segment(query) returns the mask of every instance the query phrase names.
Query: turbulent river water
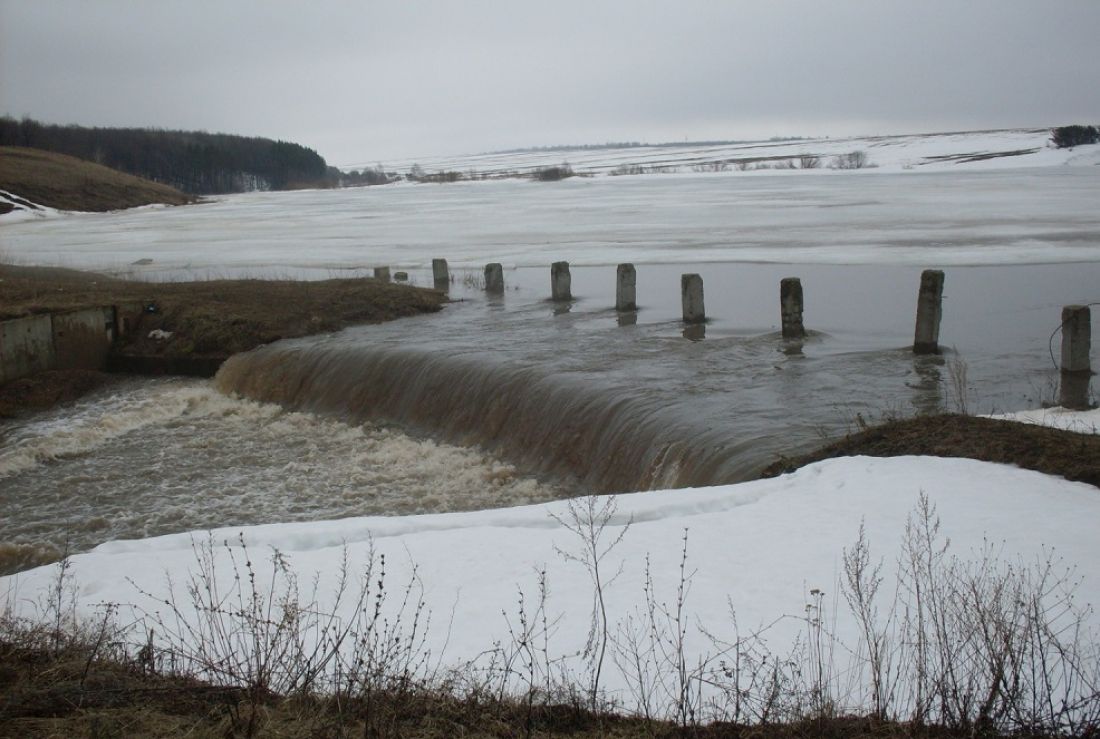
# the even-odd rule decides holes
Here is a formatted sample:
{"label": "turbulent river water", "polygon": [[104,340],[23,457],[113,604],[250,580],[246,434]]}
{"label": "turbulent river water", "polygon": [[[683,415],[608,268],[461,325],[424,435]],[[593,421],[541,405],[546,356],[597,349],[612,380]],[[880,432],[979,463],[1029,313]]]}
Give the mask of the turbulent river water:
{"label": "turbulent river water", "polygon": [[[505,296],[490,299],[457,274],[452,303],[443,313],[271,345],[231,359],[214,380],[128,380],[76,405],[5,427],[0,462],[4,569],[12,570],[104,541],[221,525],[483,508],[546,500],[585,491],[612,492],[712,484],[752,478],[764,464],[885,414],[960,407],[983,412],[1030,407],[1053,397],[1054,368],[1047,348],[1062,302],[1084,300],[1100,281],[1098,265],[959,268],[947,272],[942,357],[916,357],[909,351],[919,271],[913,268],[716,264],[691,267],[704,275],[710,322],[697,333],[678,321],[680,266],[639,266],[639,312],[619,315],[612,309],[614,268],[574,268],[572,304],[547,302],[548,269],[507,270]],[[777,333],[779,277],[800,274],[806,290],[808,339],[787,343]]]}
{"label": "turbulent river water", "polygon": [[[699,179],[655,187],[649,181],[616,186],[601,201],[600,240],[616,229],[629,237],[636,217],[646,233],[704,233],[650,222],[702,207],[709,218],[708,244],[636,245],[639,311],[620,315],[613,310],[615,267],[626,246],[586,245],[576,235],[599,211],[583,207],[592,190],[553,191],[562,201],[554,215],[525,211],[515,215],[513,229],[529,234],[513,265],[600,252],[572,271],[574,301],[549,303],[549,267],[508,266],[504,296],[490,299],[479,288],[480,270],[459,266],[443,313],[271,345],[231,359],[213,381],[126,379],[74,405],[0,426],[0,572],[10,572],[106,541],[216,526],[496,507],[586,493],[716,484],[752,478],[763,465],[886,414],[909,414],[947,407],[987,413],[1032,407],[1054,398],[1057,372],[1049,352],[1062,304],[1096,302],[1100,267],[1091,238],[1099,224],[1069,193],[1100,192],[1100,177],[1016,174],[970,181],[972,218],[937,210],[965,190],[956,178],[879,180],[878,188],[838,178],[738,191],[737,198],[760,198],[750,230],[758,234],[790,215],[797,251],[769,245],[772,264],[740,260],[738,249],[712,245],[736,227],[722,215],[718,186]],[[274,195],[195,209],[32,224],[6,232],[18,250],[69,239],[82,267],[138,248],[119,218],[162,229],[168,255],[185,253],[187,236],[161,224],[191,219],[191,229],[239,236],[250,261],[261,257],[260,235],[247,235],[250,201],[267,214]],[[947,258],[941,357],[916,357],[910,352],[920,266],[942,266]],[[324,277],[326,259],[346,265],[366,257],[350,245],[334,255],[351,222],[337,218],[327,232],[320,214],[316,238],[329,246],[313,259],[290,257],[292,238],[304,238],[299,216],[284,231],[293,235],[272,247],[272,262]],[[420,189],[420,200],[435,206],[448,199],[455,222],[489,219],[486,202],[511,203],[492,185],[486,189]],[[789,343],[779,336],[779,279],[800,276],[806,296],[806,341]],[[702,274],[709,323],[686,331],[680,320],[680,274]],[[437,223],[430,238],[401,252],[413,283],[430,284],[429,257],[450,256]],[[1060,194],[1028,219],[1009,212],[1027,201],[1024,183],[1046,183]],[[496,250],[461,232],[454,250],[463,262],[491,261]],[[857,264],[879,236],[905,257],[881,256]],[[997,262],[997,239],[1013,243],[1002,266],[949,266],[976,260]],[[642,202],[662,203],[662,191],[683,207],[637,210]],[[327,206],[343,214],[355,195],[335,194]],[[379,191],[382,200],[414,197],[416,190]],[[846,265],[842,231],[858,244]],[[798,255],[825,255],[829,263],[798,263]],[[298,203],[321,203],[325,194],[307,192]],[[816,242],[802,214],[824,231]],[[916,205],[896,224],[908,196]],[[1062,264],[1040,264],[1047,249]],[[710,197],[691,206],[685,193]],[[385,234],[398,228],[379,215]],[[572,202],[581,225],[568,220]]]}

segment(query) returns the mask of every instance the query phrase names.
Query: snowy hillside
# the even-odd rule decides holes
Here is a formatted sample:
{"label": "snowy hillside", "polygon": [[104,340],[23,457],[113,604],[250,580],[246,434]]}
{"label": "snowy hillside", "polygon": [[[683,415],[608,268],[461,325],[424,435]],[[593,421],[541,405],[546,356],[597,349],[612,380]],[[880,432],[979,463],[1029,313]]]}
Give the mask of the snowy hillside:
{"label": "snowy hillside", "polygon": [[[1032,167],[1100,164],[1100,144],[1059,150],[1050,143],[1050,129],[1043,128],[844,138],[829,138],[720,144],[685,144],[651,146],[554,148],[550,150],[493,153],[450,157],[429,157],[380,163],[385,170],[406,173],[417,163],[425,172],[452,171],[488,176],[529,172],[568,163],[577,174],[602,175],[666,173],[784,171],[828,172],[845,167],[844,157],[853,152],[864,152],[864,167],[886,171],[983,170],[1007,167]],[[376,166],[377,162],[365,161],[344,165],[344,171]]]}
{"label": "snowy hillside", "polygon": [[5,224],[48,217],[56,216],[61,213],[54,209],[31,202],[17,195],[4,190],[0,190],[0,222]]}

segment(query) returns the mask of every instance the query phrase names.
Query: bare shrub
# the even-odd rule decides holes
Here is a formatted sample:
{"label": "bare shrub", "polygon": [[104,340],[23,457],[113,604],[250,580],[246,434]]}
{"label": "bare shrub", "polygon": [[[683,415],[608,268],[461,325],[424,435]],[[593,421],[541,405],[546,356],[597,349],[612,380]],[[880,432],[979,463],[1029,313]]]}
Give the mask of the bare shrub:
{"label": "bare shrub", "polygon": [[800,670],[799,644],[785,657],[776,656],[767,645],[766,633],[784,618],[782,617],[748,634],[741,634],[734,604],[728,601],[732,640],[711,632],[703,632],[714,648],[714,655],[699,679],[718,693],[710,699],[710,718],[741,724],[766,725],[784,721],[801,715],[794,705],[794,686]]}
{"label": "bare shrub", "polygon": [[864,537],[845,555],[846,597],[861,626],[863,653],[870,656],[871,690],[876,710],[882,717],[941,726],[968,733],[1002,732],[1086,734],[1100,727],[1100,650],[1093,635],[1085,627],[1092,613],[1090,606],[1078,606],[1073,598],[1077,578],[1050,555],[1033,562],[1005,562],[996,546],[988,542],[970,560],[951,555],[934,506],[923,493],[906,526],[899,576],[899,590],[881,618],[876,606],[878,570],[871,562]]}
{"label": "bare shrub", "polygon": [[869,161],[865,152],[861,150],[857,150],[845,154],[841,154],[834,157],[831,162],[830,167],[834,169],[847,170],[861,169],[869,166]]}
{"label": "bare shrub", "polygon": [[615,496],[600,497],[588,496],[568,501],[566,513],[561,516],[553,515],[554,520],[575,536],[580,546],[579,552],[557,549],[560,556],[567,561],[579,564],[587,571],[593,590],[589,632],[583,655],[588,667],[588,679],[587,692],[592,709],[596,710],[600,704],[600,682],[610,639],[610,627],[606,602],[606,591],[622,573],[621,566],[610,573],[603,562],[625,536],[631,524],[628,519],[617,532],[611,528],[617,509]]}
{"label": "bare shrub", "polygon": [[15,587],[8,591],[0,604],[0,643],[7,645],[17,644],[26,649],[42,652],[50,659],[56,660],[66,656],[80,655],[84,663],[80,683],[82,687],[92,665],[99,660],[112,660],[125,661],[127,653],[125,644],[128,628],[117,624],[118,605],[113,603],[101,603],[94,607],[100,614],[91,620],[78,617],[77,603],[78,587],[72,575],[72,561],[67,541],[60,560],[54,565],[54,574],[44,594],[44,599],[39,599],[30,604],[32,616],[17,616]]}
{"label": "bare shrub", "polygon": [[[356,604],[356,616],[345,624],[336,622],[339,629],[328,629],[332,635],[319,654],[318,662],[331,655],[333,668],[326,676],[331,689],[348,703],[357,703],[363,713],[368,736],[393,734],[392,725],[417,695],[429,689],[436,681],[431,663],[432,654],[425,644],[432,615],[425,608],[422,585],[415,565],[397,603],[388,603],[384,554],[376,557],[372,544],[365,569],[353,590],[347,588],[344,573],[350,571],[345,555],[341,568],[341,577],[337,591],[337,604],[344,592],[352,594]],[[384,696],[386,712],[379,711],[380,700]]]}
{"label": "bare shrub", "polygon": [[648,721],[660,719],[673,721],[682,728],[697,726],[700,722],[706,673],[709,667],[707,657],[693,663],[688,662],[689,612],[685,609],[695,571],[688,571],[688,531],[684,528],[675,595],[667,600],[656,593],[650,556],[646,556],[643,587],[644,605],[618,622],[614,642],[614,659],[643,717]]}
{"label": "bare shrub", "polygon": [[481,291],[485,289],[485,280],[483,272],[476,270],[465,270],[462,274],[462,283],[465,288]]}
{"label": "bare shrub", "polygon": [[441,184],[452,183],[463,180],[467,177],[462,172],[454,170],[441,170],[435,173],[422,175],[418,180],[420,182],[427,182]]}
{"label": "bare shrub", "polygon": [[710,162],[698,163],[692,166],[692,171],[699,173],[720,172],[724,172],[728,170],[729,166],[729,162],[720,160]]}
{"label": "bare shrub", "polygon": [[564,163],[558,166],[546,167],[537,169],[533,174],[534,179],[543,182],[560,181],[560,180],[575,176],[575,172],[568,163]]}
{"label": "bare shrub", "polygon": [[517,588],[517,602],[514,617],[502,611],[508,629],[509,641],[494,645],[489,673],[492,694],[499,703],[514,697],[519,699],[524,709],[525,732],[529,735],[533,729],[536,706],[549,706],[558,700],[580,705],[572,677],[562,664],[563,658],[551,653],[550,639],[559,619],[548,616],[548,588],[545,568],[537,572],[536,596],[532,605],[522,588]]}
{"label": "bare shrub", "polygon": [[816,169],[821,167],[821,160],[819,156],[804,154],[799,156],[799,167],[802,169]]}
{"label": "bare shrub", "polygon": [[947,392],[949,404],[953,406],[955,411],[963,415],[970,415],[970,405],[969,400],[971,392],[971,388],[968,378],[968,363],[956,352],[946,363],[948,379]]}
{"label": "bare shrub", "polygon": [[61,651],[67,640],[67,636],[75,631],[77,627],[75,587],[69,572],[72,564],[67,545],[61,560],[56,564],[57,572],[48,592],[44,612],[50,628],[51,651],[55,654]]}
{"label": "bare shrub", "polygon": [[[344,551],[334,590],[328,594],[329,611],[320,610],[317,578],[304,590],[286,558],[277,549],[270,552],[265,573],[261,573],[242,537],[234,547],[227,542],[219,546],[210,538],[192,544],[196,567],[181,593],[171,581],[165,598],[138,589],[157,604],[157,610],[136,607],[149,631],[147,660],[151,671],[194,677],[216,685],[239,688],[247,698],[245,705],[229,705],[231,721],[250,737],[259,730],[258,706],[270,696],[305,696],[321,690],[361,702],[370,726],[373,698],[385,691],[391,705],[427,682],[426,669],[430,655],[423,645],[429,617],[424,608],[419,580],[414,573],[395,610],[387,604],[385,557],[370,550],[361,572],[356,576]],[[345,604],[355,616],[345,620],[336,615]]]}
{"label": "bare shrub", "polygon": [[804,683],[800,692],[805,697],[797,701],[799,717],[819,719],[834,717],[839,712],[836,705],[838,690],[834,683],[837,666],[835,656],[836,640],[828,627],[829,617],[826,607],[825,592],[819,588],[811,588],[805,607],[805,649],[802,655],[804,666],[801,676]]}
{"label": "bare shrub", "polygon": [[[759,723],[826,718],[844,712],[867,712],[876,719],[920,726],[940,726],[958,734],[1093,735],[1100,727],[1100,645],[1089,627],[1093,608],[1074,602],[1077,577],[1050,554],[1033,561],[1006,562],[998,548],[988,542],[969,559],[952,555],[933,504],[922,494],[906,525],[896,588],[885,592],[883,563],[874,559],[863,527],[854,545],[843,552],[842,594],[857,635],[857,644],[841,644],[824,613],[824,592],[811,590],[805,618],[805,637],[783,656],[769,651],[765,634],[783,618],[741,637],[731,603],[732,640],[708,632],[713,650],[701,679],[719,693],[710,702],[710,720]],[[841,665],[837,655],[848,655],[851,664]]]}
{"label": "bare shrub", "polygon": [[852,548],[843,551],[843,596],[858,626],[861,642],[856,656],[865,662],[870,680],[871,715],[880,721],[887,718],[899,681],[897,653],[890,641],[890,633],[896,625],[896,597],[884,616],[879,612],[878,593],[883,583],[882,563],[872,560],[864,526],[861,522],[857,541]]}
{"label": "bare shrub", "polygon": [[1100,127],[1087,125],[1069,125],[1052,129],[1051,141],[1056,148],[1071,148],[1081,145],[1095,144],[1100,142]]}
{"label": "bare shrub", "polygon": [[674,713],[674,719],[680,727],[696,726],[701,699],[699,678],[704,665],[688,665],[686,647],[689,617],[685,610],[687,597],[694,574],[687,571],[688,531],[684,528],[675,599],[671,604],[657,600],[653,590],[653,585],[648,559],[646,571],[646,612],[654,650],[663,674],[669,678],[661,682]]}

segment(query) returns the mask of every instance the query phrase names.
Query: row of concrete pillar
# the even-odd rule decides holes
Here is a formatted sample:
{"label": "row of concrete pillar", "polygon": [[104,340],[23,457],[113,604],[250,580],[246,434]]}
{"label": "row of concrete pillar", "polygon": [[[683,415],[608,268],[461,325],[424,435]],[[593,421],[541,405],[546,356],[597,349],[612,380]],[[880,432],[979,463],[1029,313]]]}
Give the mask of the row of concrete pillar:
{"label": "row of concrete pillar", "polygon": [[[1084,377],[1086,388],[1091,371],[1089,360],[1091,345],[1091,318],[1088,306],[1070,305],[1062,310],[1062,343],[1061,364],[1063,400],[1074,401],[1065,397],[1067,389],[1080,385],[1080,378]],[[918,293],[916,321],[912,351],[917,354],[936,354],[941,351],[938,343],[942,313],[944,274],[942,270],[926,270],[922,272]],[[803,322],[804,302],[803,290],[799,277],[783,278],[780,283],[781,326],[783,338],[797,340],[806,336]],[[688,324],[703,324],[706,320],[702,276],[690,273],[681,275],[682,320]],[[637,310],[636,295],[636,271],[633,264],[625,263],[617,266],[616,281],[616,311],[631,312]],[[562,261],[551,264],[551,298],[556,301],[572,300],[569,263]],[[503,269],[501,263],[490,263],[484,267],[484,290],[489,293],[502,293],[504,289]],[[451,281],[446,259],[434,259],[432,263],[433,277],[436,289],[446,289]]]}
{"label": "row of concrete pillar", "polygon": [[[385,267],[376,267],[373,269],[374,279],[387,283],[391,282],[391,272],[389,266]],[[407,272],[401,271],[395,271],[392,276],[392,280],[403,282],[408,280],[408,276]]]}
{"label": "row of concrete pillar", "polygon": [[[942,301],[944,273],[938,270],[926,270],[922,275],[918,299],[917,314],[913,350],[917,354],[932,354],[939,353],[938,339],[942,313]],[[803,321],[804,305],[804,295],[800,278],[790,277],[780,280],[781,335],[785,339],[799,340],[807,336]],[[685,274],[681,276],[682,317],[685,323],[701,323],[706,321],[702,277],[697,274]]]}
{"label": "row of concrete pillar", "polygon": [[[937,353],[944,274],[937,270],[927,270],[922,275],[918,304],[917,326],[913,348],[915,353]],[[806,334],[803,323],[804,298],[800,278],[783,278],[780,284],[782,336],[788,339],[802,339]],[[681,275],[682,319],[686,324],[704,323],[706,318],[702,275],[692,273]],[[615,310],[622,312],[636,311],[636,271],[633,264],[625,263],[617,266]],[[571,276],[568,262],[562,261],[551,264],[551,298],[555,301],[571,301]],[[484,290],[490,293],[501,293],[504,289],[503,269],[501,263],[490,263],[484,267]],[[449,283],[448,265],[445,259],[433,259],[433,280],[437,288],[445,288]]]}

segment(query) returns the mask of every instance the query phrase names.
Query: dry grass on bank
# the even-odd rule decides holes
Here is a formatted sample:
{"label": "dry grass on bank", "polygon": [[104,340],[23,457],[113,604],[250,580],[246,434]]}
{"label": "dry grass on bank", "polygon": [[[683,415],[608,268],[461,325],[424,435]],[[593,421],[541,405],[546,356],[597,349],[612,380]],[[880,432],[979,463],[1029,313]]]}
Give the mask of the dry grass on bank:
{"label": "dry grass on bank", "polygon": [[98,212],[155,204],[183,205],[198,200],[174,188],[117,171],[104,166],[70,156],[21,147],[0,147],[0,188],[36,204],[63,210]]}
{"label": "dry grass on bank", "polygon": [[[0,641],[0,737],[192,737],[206,739],[245,736],[300,738],[362,736],[419,738],[546,736],[593,737],[677,736],[670,726],[650,732],[640,721],[598,715],[573,706],[541,707],[530,716],[522,704],[485,695],[479,700],[460,700],[437,691],[395,692],[374,696],[369,711],[363,701],[343,702],[323,696],[285,697],[269,694],[254,702],[245,689],[210,686],[191,679],[147,674],[133,661],[98,657],[91,654],[89,645],[72,646],[57,654]],[[738,736],[708,730],[695,733],[699,736]]]}
{"label": "dry grass on bank", "polygon": [[[201,356],[222,358],[275,340],[337,330],[355,323],[379,322],[439,310],[447,298],[436,291],[366,279],[300,280],[224,280],[158,283],[123,280],[74,270],[0,265],[0,320],[45,312],[99,305],[139,303],[155,306],[154,311],[143,315],[140,326],[121,344],[120,353],[176,357]],[[150,339],[147,334],[156,328],[173,335],[167,339]]]}
{"label": "dry grass on bank", "polygon": [[[402,317],[438,311],[446,300],[442,294],[431,290],[380,282],[370,279],[339,279],[320,281],[225,280],[157,285],[153,291],[146,286],[144,291],[156,305],[156,312],[144,316],[138,329],[121,350],[121,354],[188,356],[194,355],[223,357],[280,339],[334,331],[353,324],[382,322]],[[155,328],[173,334],[166,340],[149,339],[148,333]]]}
{"label": "dry grass on bank", "polygon": [[487,695],[463,700],[435,691],[375,695],[368,714],[362,701],[344,702],[320,696],[288,698],[270,694],[253,705],[244,689],[209,686],[190,679],[145,674],[135,662],[94,657],[87,646],[68,647],[58,654],[0,641],[0,737],[192,737],[196,739],[219,739],[249,736],[248,723],[255,716],[252,736],[303,739],[318,737],[401,737],[412,739],[467,737],[570,737],[581,739],[600,737],[696,737],[700,739],[836,737],[937,737],[951,734],[929,728],[915,733],[906,727],[862,718],[837,718],[766,727],[715,724],[684,729],[669,723],[596,713],[575,705],[536,706],[531,710],[520,701]]}
{"label": "dry grass on bank", "polygon": [[1091,484],[1100,487],[1100,435],[1076,433],[1042,426],[955,414],[938,414],[891,421],[859,430],[808,454],[779,460],[765,469],[761,477],[772,477],[789,472],[811,463],[836,457],[862,455],[881,457],[912,455],[967,458],[1016,466]]}
{"label": "dry grass on bank", "polygon": [[[565,737],[576,739],[647,737],[654,739],[689,737],[700,739],[860,739],[901,737],[929,739],[961,735],[933,727],[916,728],[858,717],[840,717],[766,726],[753,726],[721,723],[685,728],[672,723],[593,712],[579,706],[565,704],[528,708],[522,701],[486,695],[461,699],[436,691],[375,695],[368,712],[362,701],[344,702],[320,696],[288,698],[270,694],[254,705],[244,689],[209,686],[190,679],[145,674],[134,662],[91,658],[87,647],[69,648],[57,655],[0,641],[0,737],[25,738],[85,737],[221,739],[246,736],[306,739],[317,737],[400,737],[406,739]],[[254,715],[256,720],[251,735],[247,727]]]}
{"label": "dry grass on bank", "polygon": [[[77,270],[0,265],[0,320],[54,311],[101,305],[138,304],[152,306],[116,347],[114,360],[120,370],[156,373],[211,374],[226,357],[272,341],[334,331],[355,324],[374,323],[440,310],[447,297],[436,291],[366,279],[339,279],[320,281],[219,280],[204,282],[155,283],[123,280]],[[74,399],[107,381],[101,373],[70,371],[41,374],[0,385],[0,419]]]}

